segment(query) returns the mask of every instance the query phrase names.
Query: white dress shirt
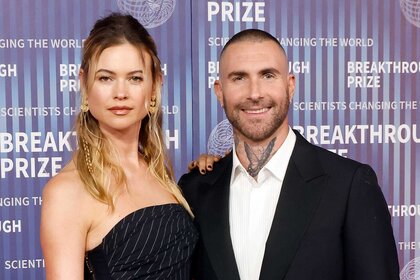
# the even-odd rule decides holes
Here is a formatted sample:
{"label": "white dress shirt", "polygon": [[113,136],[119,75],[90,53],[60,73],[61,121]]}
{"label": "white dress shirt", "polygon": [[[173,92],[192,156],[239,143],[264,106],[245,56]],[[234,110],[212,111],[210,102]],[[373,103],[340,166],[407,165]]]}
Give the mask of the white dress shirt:
{"label": "white dress shirt", "polygon": [[230,227],[230,233],[235,257],[241,280],[255,280],[259,279],[260,272],[264,255],[266,242],[270,231],[281,189],[287,166],[297,137],[289,126],[289,131],[285,141],[263,168],[258,173],[257,181],[248,174],[246,170],[239,161],[234,148],[233,151],[233,163],[230,187],[229,213]]}

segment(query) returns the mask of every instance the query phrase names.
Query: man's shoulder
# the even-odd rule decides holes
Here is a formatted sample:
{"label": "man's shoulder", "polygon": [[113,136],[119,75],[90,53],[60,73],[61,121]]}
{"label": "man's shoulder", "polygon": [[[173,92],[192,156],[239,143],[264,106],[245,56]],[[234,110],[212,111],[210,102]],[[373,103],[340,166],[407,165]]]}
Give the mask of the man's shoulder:
{"label": "man's shoulder", "polygon": [[310,143],[301,135],[298,134],[294,159],[298,166],[302,167],[304,170],[316,168],[322,172],[331,176],[342,176],[346,174],[351,177],[358,169],[372,169],[369,165],[365,164],[353,159],[339,155],[336,153],[323,147]]}
{"label": "man's shoulder", "polygon": [[332,178],[336,178],[341,181],[352,180],[356,177],[361,178],[366,182],[371,182],[377,185],[377,177],[376,173],[371,165],[349,158],[341,156],[333,152],[328,150],[321,147],[315,146],[319,160],[323,170]]}
{"label": "man's shoulder", "polygon": [[350,167],[351,166],[356,167],[362,165],[362,163],[357,161],[340,155],[329,149],[313,144],[308,141],[301,135],[295,131],[297,137],[297,141],[298,149],[302,149],[301,154],[302,158],[306,158],[312,155],[316,155],[319,161],[323,164],[325,163],[337,166],[346,166]]}
{"label": "man's shoulder", "polygon": [[317,154],[320,160],[323,164],[324,165],[330,166],[334,168],[338,168],[340,167],[354,169],[354,168],[358,168],[364,164],[356,160],[346,157],[340,155],[335,152],[322,147],[316,146],[315,145],[317,153]]}
{"label": "man's shoulder", "polygon": [[220,179],[230,177],[232,164],[232,155],[230,154],[213,164],[213,170],[209,171],[202,175],[197,168],[181,176],[178,183],[183,192],[187,197],[192,195],[193,196],[202,194],[211,191],[212,186],[216,185],[216,183],[220,182]]}
{"label": "man's shoulder", "polygon": [[224,173],[225,173],[227,169],[231,168],[232,164],[232,156],[233,155],[229,154],[213,164],[213,170],[208,171],[204,174],[200,173],[198,168],[196,168],[187,173],[183,174],[179,180],[179,184],[183,186],[180,187],[191,185],[189,184],[196,184],[201,182],[209,184],[213,183],[216,180]]}
{"label": "man's shoulder", "polygon": [[197,182],[199,182],[203,180],[205,180],[205,173],[204,175],[199,172],[198,168],[195,168],[189,172],[182,175],[179,180],[178,183],[180,187],[184,189]]}

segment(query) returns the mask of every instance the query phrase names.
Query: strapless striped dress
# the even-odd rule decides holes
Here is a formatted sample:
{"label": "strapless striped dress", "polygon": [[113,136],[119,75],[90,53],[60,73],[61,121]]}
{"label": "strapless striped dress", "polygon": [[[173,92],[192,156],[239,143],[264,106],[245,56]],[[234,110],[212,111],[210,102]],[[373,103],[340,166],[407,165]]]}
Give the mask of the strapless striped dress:
{"label": "strapless striped dress", "polygon": [[183,280],[190,279],[191,256],[198,238],[198,234],[189,215],[180,204],[163,204],[139,209],[128,215],[118,222],[97,247],[86,253],[85,264],[85,279],[93,279],[97,280],[108,279],[166,279]]}

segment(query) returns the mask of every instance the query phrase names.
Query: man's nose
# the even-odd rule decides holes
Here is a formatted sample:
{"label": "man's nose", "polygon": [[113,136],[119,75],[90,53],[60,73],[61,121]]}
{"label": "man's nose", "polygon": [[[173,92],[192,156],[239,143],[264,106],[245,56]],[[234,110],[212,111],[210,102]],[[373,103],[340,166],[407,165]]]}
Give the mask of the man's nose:
{"label": "man's nose", "polygon": [[251,79],[250,81],[249,98],[254,100],[259,99],[262,97],[262,90],[261,86],[260,81],[259,81],[255,79]]}

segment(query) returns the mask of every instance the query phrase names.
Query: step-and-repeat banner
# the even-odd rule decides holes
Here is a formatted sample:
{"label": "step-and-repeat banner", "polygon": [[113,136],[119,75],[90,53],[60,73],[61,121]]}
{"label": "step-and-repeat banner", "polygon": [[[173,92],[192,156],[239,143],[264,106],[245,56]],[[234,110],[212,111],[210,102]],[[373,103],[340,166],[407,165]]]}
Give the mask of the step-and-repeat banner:
{"label": "step-and-repeat banner", "polygon": [[164,91],[163,104],[166,144],[173,162],[177,178],[186,171],[187,162],[204,152],[223,154],[232,144],[232,131],[213,93],[213,84],[218,75],[218,56],[223,46],[233,34],[245,28],[261,28],[276,36],[285,48],[290,60],[289,68],[297,77],[297,87],[289,115],[292,125],[310,141],[342,155],[371,165],[376,171],[391,214],[401,270],[401,279],[420,279],[420,136],[420,128],[416,125],[420,117],[420,0],[256,0],[252,1],[138,0],[22,0],[16,1],[0,0],[0,275],[0,279],[45,279],[44,263],[39,241],[39,227],[42,189],[47,180],[58,172],[70,158],[76,146],[73,122],[79,109],[79,88],[78,73],[83,42],[96,19],[115,11],[130,13],[146,26],[157,42],[164,73]]}

